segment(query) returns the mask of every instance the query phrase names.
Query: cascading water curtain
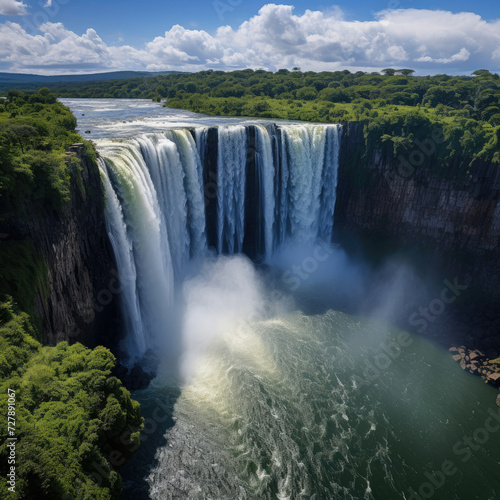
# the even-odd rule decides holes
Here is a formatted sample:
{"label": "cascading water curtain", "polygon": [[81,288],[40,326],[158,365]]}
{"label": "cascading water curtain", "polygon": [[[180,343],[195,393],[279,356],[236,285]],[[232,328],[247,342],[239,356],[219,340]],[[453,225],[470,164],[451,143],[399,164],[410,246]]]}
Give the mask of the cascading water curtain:
{"label": "cascading water curtain", "polygon": [[335,206],[340,138],[340,125],[292,125],[280,127],[282,145],[281,149],[282,187],[280,222],[281,233],[279,241],[289,240],[297,242],[310,242],[320,238],[331,242],[333,223],[333,215]]}
{"label": "cascading water curtain", "polygon": [[[203,179],[208,133],[206,128],[192,132],[186,129],[170,130],[160,134],[150,134],[127,140],[102,140],[97,143],[99,152],[106,160],[100,160],[106,194],[106,222],[123,285],[122,297],[129,352],[138,358],[155,345],[154,341],[168,334],[169,317],[173,303],[175,284],[181,282],[186,265],[192,258],[205,255],[207,247],[207,226]],[[318,239],[331,240],[335,205],[341,128],[337,125],[269,125],[255,125],[255,165],[259,188],[257,193],[259,246],[264,258],[270,258],[276,246],[285,242],[312,242]],[[245,235],[246,180],[249,155],[248,128],[242,125],[219,127],[217,133],[216,215],[216,252],[230,254],[242,252]]]}
{"label": "cascading water curtain", "polygon": [[246,170],[247,148],[247,132],[245,126],[238,125],[219,128],[218,134],[217,193],[218,225],[218,252],[231,254],[242,252],[244,234]]}
{"label": "cascading water curtain", "polygon": [[127,347],[133,357],[140,357],[149,349],[155,347],[155,341],[168,335],[168,326],[172,310],[175,283],[181,279],[183,269],[191,257],[203,254],[206,248],[204,203],[201,179],[201,164],[194,140],[188,130],[178,130],[160,134],[150,135],[124,141],[100,141],[98,145],[100,153],[107,158],[100,161],[106,192],[106,221],[123,285],[123,308],[127,331]]}
{"label": "cascading water curtain", "polygon": [[256,128],[256,153],[257,169],[259,177],[261,189],[260,195],[260,202],[263,208],[262,212],[264,217],[262,222],[264,225],[264,257],[269,259],[274,248],[274,228],[275,222],[274,218],[275,210],[275,191],[274,187],[275,175],[275,169],[272,146],[271,137],[267,128],[259,124]]}

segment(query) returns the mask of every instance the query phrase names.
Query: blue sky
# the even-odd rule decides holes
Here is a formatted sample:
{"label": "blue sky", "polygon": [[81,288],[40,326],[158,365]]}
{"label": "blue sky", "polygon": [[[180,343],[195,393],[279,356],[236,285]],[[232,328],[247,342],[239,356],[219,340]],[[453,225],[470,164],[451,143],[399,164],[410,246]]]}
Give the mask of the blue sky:
{"label": "blue sky", "polygon": [[[103,40],[109,43],[120,43],[120,40],[133,45],[147,42],[155,36],[159,36],[176,24],[193,29],[202,29],[213,34],[219,26],[227,24],[235,28],[243,22],[256,14],[266,2],[251,0],[190,0],[186,1],[158,0],[123,0],[116,2],[93,0],[78,1],[74,0],[53,1],[52,7],[42,8],[46,0],[33,1],[25,0],[28,6],[27,12],[33,14],[28,20],[36,23],[45,18],[44,13],[50,21],[61,22],[69,29],[78,33],[84,32],[88,28],[94,28]],[[306,9],[327,12],[338,7],[344,12],[346,20],[372,21],[376,13],[389,8],[398,9],[419,8],[417,9],[446,10],[454,13],[465,12],[474,12],[486,20],[500,19],[500,0],[484,0],[476,3],[469,0],[442,1],[430,0],[366,0],[342,1],[331,3],[320,0],[308,1],[301,0],[290,2],[273,2],[294,5],[296,14],[302,14]],[[4,16],[7,20],[16,21],[16,16]],[[57,13],[52,18],[51,13]]]}
{"label": "blue sky", "polygon": [[391,66],[415,68],[420,74],[437,72],[466,73],[483,66],[498,72],[500,68],[500,4],[497,0],[479,1],[374,0],[342,1],[327,3],[321,0],[309,2],[298,0],[275,5],[251,0],[192,0],[188,1],[152,0],[110,2],[91,0],[0,0],[0,70],[49,74],[134,69],[160,70],[177,69],[197,71],[209,67],[227,69],[249,66],[275,69],[282,66],[297,65],[304,69],[325,70],[347,68],[371,70]]}

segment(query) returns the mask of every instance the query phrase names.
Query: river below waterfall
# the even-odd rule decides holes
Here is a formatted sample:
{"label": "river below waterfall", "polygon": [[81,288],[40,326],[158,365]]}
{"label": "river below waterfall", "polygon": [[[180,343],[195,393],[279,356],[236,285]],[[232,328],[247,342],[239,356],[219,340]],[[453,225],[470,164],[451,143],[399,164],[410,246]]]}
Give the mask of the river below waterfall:
{"label": "river below waterfall", "polygon": [[123,344],[132,363],[153,355],[158,359],[158,374],[147,389],[132,394],[141,404],[145,425],[138,452],[122,471],[125,499],[205,499],[220,500],[259,499],[496,500],[500,497],[500,409],[495,404],[495,390],[460,369],[448,352],[426,340],[390,326],[388,310],[401,307],[416,288],[411,270],[392,263],[379,286],[369,287],[374,275],[364,263],[354,261],[341,249],[332,244],[341,126],[217,118],[163,108],[145,100],[105,100],[63,99],[77,116],[80,131],[88,130],[104,160],[99,162],[106,191],[107,226],[123,284],[122,303],[127,333]]}
{"label": "river below waterfall", "polygon": [[[296,312],[224,332],[199,361],[199,372],[182,389],[174,409],[175,425],[166,433],[166,443],[158,449],[147,480],[150,498],[157,500],[173,498],[220,499],[417,499],[410,489],[438,499],[496,499],[500,494],[498,432],[490,433],[484,427],[500,419],[500,410],[494,406],[493,391],[479,380],[462,374],[447,353],[418,338],[406,339],[394,359],[379,364],[386,369],[370,369],[385,353],[384,347],[398,345],[399,332],[331,310],[323,314],[311,316]],[[149,388],[134,395],[153,411],[170,388],[160,377]],[[464,440],[476,436],[482,443],[470,452]]]}

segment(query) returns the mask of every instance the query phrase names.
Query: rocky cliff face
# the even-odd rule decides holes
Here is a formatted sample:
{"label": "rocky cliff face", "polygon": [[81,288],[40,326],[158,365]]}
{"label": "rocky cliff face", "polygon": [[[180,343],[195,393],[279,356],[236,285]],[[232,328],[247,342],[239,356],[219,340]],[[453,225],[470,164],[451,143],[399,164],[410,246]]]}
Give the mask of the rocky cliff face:
{"label": "rocky cliff face", "polygon": [[[412,157],[406,160],[387,158],[378,150],[368,156],[364,149],[364,140],[361,126],[355,122],[344,126],[342,144],[335,221],[336,228],[364,235],[392,238],[408,246],[416,243],[429,249],[431,258],[443,271],[459,277],[467,283],[493,297],[500,298],[498,287],[500,280],[500,263],[498,259],[498,248],[500,241],[500,166],[477,161],[471,168],[466,178],[444,178],[428,168],[412,167]],[[426,145],[417,146],[413,160],[418,160],[425,152]]]}
{"label": "rocky cliff face", "polygon": [[6,234],[9,240],[31,239],[35,250],[43,256],[47,264],[49,293],[47,298],[38,293],[35,305],[35,314],[41,318],[43,343],[53,345],[60,341],[81,342],[90,347],[98,343],[111,344],[105,333],[118,316],[116,295],[119,288],[113,254],[105,228],[103,204],[104,198],[98,167],[85,153],[82,145],[71,146],[68,154],[77,156],[81,163],[81,173],[76,172],[77,167],[71,166],[71,200],[62,212],[48,210],[30,214],[26,217],[11,217],[2,223],[2,232]]}

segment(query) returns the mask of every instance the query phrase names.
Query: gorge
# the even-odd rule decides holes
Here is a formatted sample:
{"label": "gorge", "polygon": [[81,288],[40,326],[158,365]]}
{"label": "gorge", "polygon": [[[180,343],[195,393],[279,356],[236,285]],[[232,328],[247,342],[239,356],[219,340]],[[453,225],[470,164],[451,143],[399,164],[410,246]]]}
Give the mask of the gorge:
{"label": "gorge", "polygon": [[[66,341],[109,345],[123,366],[117,372],[129,385],[145,419],[137,453],[126,466],[111,452],[107,457],[112,475],[119,470],[124,482],[123,499],[214,498],[425,498],[436,493],[436,498],[476,497],[478,481],[484,498],[495,498],[500,490],[495,468],[498,455],[492,423],[498,421],[493,388],[462,372],[442,346],[461,345],[483,349],[490,358],[498,356],[498,281],[499,191],[496,165],[475,161],[465,177],[448,178],[426,166],[408,175],[383,147],[368,151],[362,127],[358,123],[323,124],[210,117],[165,109],[147,101],[67,99],[82,132],[87,130],[100,156],[96,159],[85,144],[76,143],[68,150],[68,161],[77,156],[82,169],[71,168],[70,201],[63,212],[40,211],[2,221],[2,232],[15,241],[31,240],[35,251],[44,257],[49,280],[36,292],[35,314],[41,319],[44,344]],[[442,296],[452,298],[420,334],[410,319],[426,308],[433,312]],[[481,440],[481,447],[470,452],[469,439]]]}
{"label": "gorge", "polygon": [[[403,214],[411,218],[412,197],[400,192],[419,180],[389,178],[399,189],[395,193],[384,171],[394,167],[380,161],[363,165],[364,178],[373,172],[382,179],[374,192],[356,181],[359,165],[346,159],[361,140],[355,125],[315,125],[263,122],[255,124],[235,123],[178,128],[132,137],[96,139],[106,193],[107,228],[124,285],[122,297],[128,336],[123,344],[132,364],[143,356],[142,365],[159,373],[148,388],[134,393],[147,419],[143,445],[125,472],[125,498],[322,498],[333,493],[339,498],[416,497],[429,486],[443,495],[455,496],[459,485],[452,478],[442,482],[433,471],[450,459],[463,478],[482,476],[485,493],[495,496],[498,486],[488,473],[493,445],[470,461],[462,453],[461,436],[471,434],[486,419],[495,395],[471,378],[456,379],[445,403],[441,402],[456,368],[446,352],[388,326],[386,320],[407,319],[421,301],[433,299],[432,290],[409,264],[389,258],[378,272],[333,244],[336,226],[365,228],[379,235],[401,232],[404,217],[383,207],[411,207]],[[433,257],[436,268],[445,261],[449,235],[468,232],[458,206],[452,231],[444,221],[415,217],[407,241],[426,238],[438,248]],[[494,207],[486,226],[463,240],[462,249],[481,255],[495,248],[498,237],[498,214]],[[484,266],[482,274],[468,272],[463,283],[495,294],[496,269],[476,258],[473,265]],[[432,181],[414,202],[417,210],[432,210]],[[470,390],[484,407],[468,418],[463,395]],[[413,440],[407,436],[407,420],[413,421],[423,439]],[[449,199],[469,192],[450,181]],[[496,207],[498,194],[492,190],[483,206]],[[474,488],[462,478],[459,490],[473,496]],[[443,406],[455,415],[453,422],[439,418]],[[450,266],[451,279],[467,267]],[[374,318],[370,320],[344,314],[339,309]],[[433,446],[437,435],[443,440],[440,447]],[[432,378],[421,382],[429,367]],[[241,252],[260,264],[257,269]],[[424,471],[420,463],[434,464]]]}

